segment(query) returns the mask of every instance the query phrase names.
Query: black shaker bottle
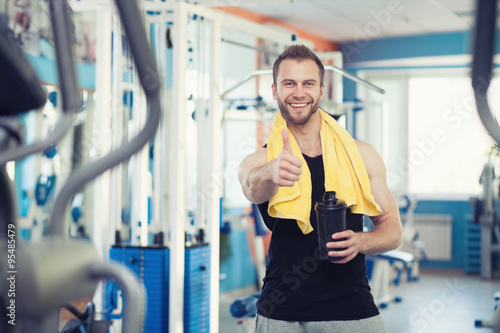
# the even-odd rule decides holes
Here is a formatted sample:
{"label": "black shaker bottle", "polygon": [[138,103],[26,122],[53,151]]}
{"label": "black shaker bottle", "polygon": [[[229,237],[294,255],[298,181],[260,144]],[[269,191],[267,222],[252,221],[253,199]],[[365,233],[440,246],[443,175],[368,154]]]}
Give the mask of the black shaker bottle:
{"label": "black shaker bottle", "polygon": [[319,250],[320,258],[324,260],[333,261],[338,261],[343,259],[343,257],[332,257],[328,256],[328,251],[342,250],[340,249],[330,249],[326,247],[326,243],[333,241],[331,237],[334,233],[346,230],[346,206],[345,202],[337,198],[337,195],[335,191],[326,191],[323,197],[323,201],[316,203],[315,207],[317,219]]}

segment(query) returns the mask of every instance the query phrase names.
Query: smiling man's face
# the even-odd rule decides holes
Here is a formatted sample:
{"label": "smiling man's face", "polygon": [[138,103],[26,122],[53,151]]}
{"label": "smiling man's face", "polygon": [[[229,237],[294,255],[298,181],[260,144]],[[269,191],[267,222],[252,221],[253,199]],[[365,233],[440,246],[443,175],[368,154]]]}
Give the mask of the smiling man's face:
{"label": "smiling man's face", "polygon": [[324,98],[324,86],[321,82],[319,69],[317,65],[314,61],[307,59],[303,60],[293,59],[284,59],[280,65],[276,85],[272,84],[273,95],[274,99],[278,101],[279,108],[284,118],[288,124],[297,125],[305,125],[318,109],[319,103]]}

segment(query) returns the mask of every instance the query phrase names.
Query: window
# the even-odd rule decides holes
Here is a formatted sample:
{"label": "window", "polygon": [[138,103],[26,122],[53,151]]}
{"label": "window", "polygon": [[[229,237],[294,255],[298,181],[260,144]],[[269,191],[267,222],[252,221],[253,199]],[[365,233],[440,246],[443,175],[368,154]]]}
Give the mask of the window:
{"label": "window", "polygon": [[[408,142],[407,169],[409,177],[409,188],[412,193],[425,194],[467,194],[480,193],[482,189],[479,180],[489,149],[493,145],[493,141],[487,133],[482,124],[477,113],[470,77],[414,77],[409,79],[408,120]],[[498,109],[500,105],[500,98],[492,94],[495,84],[491,85],[490,92],[490,102],[493,110]],[[500,82],[494,82],[498,88]]]}
{"label": "window", "polygon": [[[413,194],[462,196],[481,193],[483,187],[478,183],[483,167],[488,158],[488,153],[493,144],[493,140],[487,133],[478,116],[470,80],[467,74],[419,75],[412,73],[367,75],[367,80],[385,89],[387,93],[383,95],[370,91],[364,99],[364,110],[357,115],[357,137],[373,145],[382,157],[386,165],[389,188],[395,193],[409,192]],[[493,79],[489,91],[489,99],[492,110],[500,113],[500,79]],[[500,166],[500,160],[495,163]]]}

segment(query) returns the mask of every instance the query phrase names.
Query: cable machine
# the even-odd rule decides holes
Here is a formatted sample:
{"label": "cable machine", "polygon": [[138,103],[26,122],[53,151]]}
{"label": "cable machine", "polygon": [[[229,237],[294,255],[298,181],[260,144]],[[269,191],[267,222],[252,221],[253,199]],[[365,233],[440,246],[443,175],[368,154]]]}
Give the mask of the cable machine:
{"label": "cable machine", "polygon": [[[0,245],[10,256],[9,261],[0,262],[1,275],[8,274],[9,279],[2,279],[0,290],[12,290],[0,296],[2,316],[9,316],[10,322],[2,321],[2,332],[16,331],[50,333],[58,330],[59,308],[69,301],[91,295],[100,279],[112,279],[118,282],[127,297],[123,332],[140,332],[144,313],[142,288],[136,276],[122,265],[101,262],[94,244],[68,239],[69,229],[64,218],[70,198],[86,183],[113,166],[127,159],[147,143],[154,133],[160,117],[161,110],[157,87],[147,86],[147,78],[158,80],[153,59],[143,30],[139,28],[141,21],[135,2],[118,2],[118,6],[130,43],[139,76],[149,102],[149,117],[142,131],[131,141],[90,165],[77,169],[68,179],[57,195],[50,215],[48,233],[42,241],[30,244],[23,243],[16,235],[17,220],[14,205],[14,198],[9,179],[5,172],[5,162],[19,159],[43,149],[47,146],[56,142],[67,132],[73,121],[73,115],[80,103],[75,70],[71,49],[71,39],[68,32],[70,23],[66,1],[50,1],[50,10],[56,49],[58,71],[61,88],[63,116],[58,127],[47,137],[27,146],[20,145],[21,129],[15,119],[2,118],[0,154],[1,188],[3,200],[0,206]],[[5,96],[0,102],[0,115],[21,113],[42,106],[46,98],[37,78],[28,63],[12,47],[2,30],[0,36],[0,55],[3,75],[0,86]],[[90,309],[85,315],[94,312]]]}
{"label": "cable machine", "polygon": [[[220,144],[220,116],[219,97],[220,57],[219,52],[221,19],[217,13],[203,7],[184,3],[143,1],[139,3],[148,40],[153,50],[160,73],[159,80],[152,76],[147,84],[157,86],[166,112],[150,146],[143,149],[121,168],[112,170],[110,179],[103,178],[94,191],[94,217],[102,223],[93,225],[100,235],[96,241],[101,254],[132,269],[145,287],[148,297],[147,321],[143,325],[144,332],[218,332],[218,277],[220,201],[222,190],[218,148]],[[122,32],[113,7],[107,1],[91,2],[73,1],[71,5],[74,11],[97,11],[99,29],[97,55],[101,86],[95,88],[98,96],[124,96],[124,105],[115,99],[98,101],[103,108],[109,106],[119,114],[123,108],[130,111],[130,126],[122,128],[132,138],[143,120],[144,99],[132,71],[128,74],[123,63],[127,61],[120,50],[125,48],[126,39],[120,38]],[[109,282],[103,289],[104,299],[101,307],[110,320],[126,319],[121,306],[120,287]],[[131,192],[128,199],[113,198],[110,207],[101,200],[102,194],[120,186],[122,193]],[[116,230],[114,240],[107,236],[112,229]],[[121,223],[117,217],[121,215],[128,223]],[[105,222],[107,216],[112,216],[111,223]],[[112,139],[111,146],[116,145],[116,139]],[[116,121],[116,128],[120,128],[120,121]],[[113,129],[113,137],[120,137]],[[108,59],[113,59],[112,66]]]}

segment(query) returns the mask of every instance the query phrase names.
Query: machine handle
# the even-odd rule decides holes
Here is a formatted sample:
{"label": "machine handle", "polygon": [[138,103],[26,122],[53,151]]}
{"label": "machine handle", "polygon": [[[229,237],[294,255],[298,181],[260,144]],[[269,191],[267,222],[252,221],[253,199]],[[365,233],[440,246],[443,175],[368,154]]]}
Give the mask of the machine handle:
{"label": "machine handle", "polygon": [[495,37],[497,10],[497,0],[477,0],[477,6],[475,28],[475,36],[471,77],[478,113],[481,120],[488,133],[496,142],[500,144],[500,127],[495,117],[492,113],[488,102],[488,98],[487,94],[491,79],[492,74],[493,60],[495,45]]}
{"label": "machine handle", "polygon": [[100,279],[111,279],[117,282],[123,291],[125,300],[122,330],[122,333],[135,333],[142,332],[145,323],[146,303],[146,294],[144,286],[140,282],[135,274],[127,267],[117,263],[111,262],[97,262],[90,265],[90,270],[91,278]]}

